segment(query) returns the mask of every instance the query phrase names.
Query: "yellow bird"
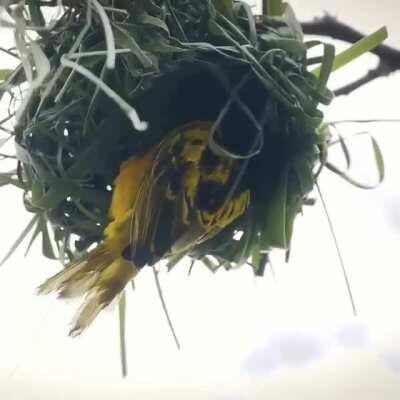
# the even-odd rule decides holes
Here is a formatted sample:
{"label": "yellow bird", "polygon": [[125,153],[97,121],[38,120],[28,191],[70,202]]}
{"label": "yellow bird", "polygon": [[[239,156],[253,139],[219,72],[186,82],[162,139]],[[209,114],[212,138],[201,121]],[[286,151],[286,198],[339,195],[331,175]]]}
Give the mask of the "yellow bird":
{"label": "yellow bird", "polygon": [[43,283],[38,289],[40,294],[59,292],[59,297],[66,298],[84,296],[84,300],[70,333],[71,336],[79,335],[95,318],[124,288],[129,281],[133,279],[142,267],[151,266],[160,260],[172,256],[189,253],[199,244],[210,239],[244,213],[250,202],[250,191],[237,184],[242,161],[214,154],[208,146],[209,135],[212,125],[211,121],[196,121],[188,124],[167,135],[164,140],[141,157],[129,159],[121,165],[120,172],[116,179],[109,215],[111,221],[104,231],[104,241],[93,250],[80,259],[71,263],[63,270]]}

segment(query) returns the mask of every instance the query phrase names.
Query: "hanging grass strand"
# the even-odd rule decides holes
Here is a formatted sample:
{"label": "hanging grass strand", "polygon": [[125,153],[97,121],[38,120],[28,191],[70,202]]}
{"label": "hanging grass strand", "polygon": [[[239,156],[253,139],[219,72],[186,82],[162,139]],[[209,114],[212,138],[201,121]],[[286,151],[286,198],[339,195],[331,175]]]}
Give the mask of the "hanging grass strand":
{"label": "hanging grass strand", "polygon": [[66,67],[68,67],[78,72],[91,81],[111,98],[126,114],[132,123],[133,127],[140,132],[145,131],[148,127],[148,123],[145,121],[141,121],[135,109],[131,106],[124,100],[113,90],[86,68],[76,63],[69,60],[64,56],[61,60],[61,64]]}
{"label": "hanging grass strand", "polygon": [[323,206],[324,212],[328,222],[329,227],[334,243],[340,264],[348,295],[352,310],[353,315],[357,317],[357,310],[354,299],[349,278],[347,272],[338,241],[328,209],[321,191],[320,187],[318,183],[316,183],[317,190]]}
{"label": "hanging grass strand", "polygon": [[116,57],[115,50],[115,40],[110,21],[104,9],[101,5],[97,0],[90,0],[97,12],[102,22],[104,28],[104,32],[106,41],[107,53],[106,62],[107,68],[111,69],[115,69],[115,61]]}

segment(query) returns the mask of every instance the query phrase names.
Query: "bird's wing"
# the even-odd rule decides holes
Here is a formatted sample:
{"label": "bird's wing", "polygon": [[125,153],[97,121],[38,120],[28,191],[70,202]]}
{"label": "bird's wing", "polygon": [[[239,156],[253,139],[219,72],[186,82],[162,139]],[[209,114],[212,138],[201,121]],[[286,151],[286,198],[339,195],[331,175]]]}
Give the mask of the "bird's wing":
{"label": "bird's wing", "polygon": [[128,257],[139,267],[148,264],[152,264],[167,255],[186,252],[213,236],[243,213],[249,204],[250,194],[245,190],[227,199],[229,190],[230,174],[235,169],[231,159],[217,157],[211,170],[204,174],[203,167],[204,156],[208,151],[208,139],[211,123],[195,122],[182,128],[163,141],[156,152],[151,170],[145,176],[139,189],[132,216],[130,230]]}

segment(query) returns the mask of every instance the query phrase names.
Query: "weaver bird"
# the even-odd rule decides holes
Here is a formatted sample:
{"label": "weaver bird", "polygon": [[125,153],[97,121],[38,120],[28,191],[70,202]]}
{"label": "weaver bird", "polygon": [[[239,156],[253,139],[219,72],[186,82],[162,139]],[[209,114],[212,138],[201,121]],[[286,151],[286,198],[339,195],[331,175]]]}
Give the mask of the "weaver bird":
{"label": "weaver bird", "polygon": [[109,213],[110,221],[104,232],[104,241],[81,259],[72,262],[63,270],[43,283],[39,288],[39,293],[44,294],[55,291],[63,298],[84,296],[84,300],[69,334],[73,336],[80,334],[95,318],[124,288],[144,266],[152,266],[160,260],[170,257],[190,253],[200,244],[210,239],[244,213],[250,203],[250,190],[237,185],[243,161],[216,154],[207,146],[213,122],[197,121],[188,124],[167,135],[163,141],[140,157],[129,159],[121,165],[120,172],[116,179]]}

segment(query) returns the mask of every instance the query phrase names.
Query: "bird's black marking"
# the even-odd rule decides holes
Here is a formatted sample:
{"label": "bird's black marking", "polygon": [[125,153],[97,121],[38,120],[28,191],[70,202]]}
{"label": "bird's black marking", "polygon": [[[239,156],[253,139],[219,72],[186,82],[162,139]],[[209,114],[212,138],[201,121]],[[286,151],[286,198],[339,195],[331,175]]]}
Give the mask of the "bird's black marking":
{"label": "bird's black marking", "polygon": [[223,204],[225,202],[228,191],[228,187],[219,183],[209,182],[200,182],[198,188],[196,199],[196,206],[200,211],[216,212]]}
{"label": "bird's black marking", "polygon": [[134,251],[133,252],[132,245],[128,245],[123,251],[122,256],[124,259],[133,262],[136,268],[140,270],[142,268],[149,263],[151,266],[152,262],[151,261],[153,257],[153,255],[147,246],[142,246],[136,247]]}
{"label": "bird's black marking", "polygon": [[204,173],[209,174],[217,167],[220,162],[220,158],[214,153],[210,150],[206,149],[203,153],[200,163],[200,167],[201,171],[204,171]]}

